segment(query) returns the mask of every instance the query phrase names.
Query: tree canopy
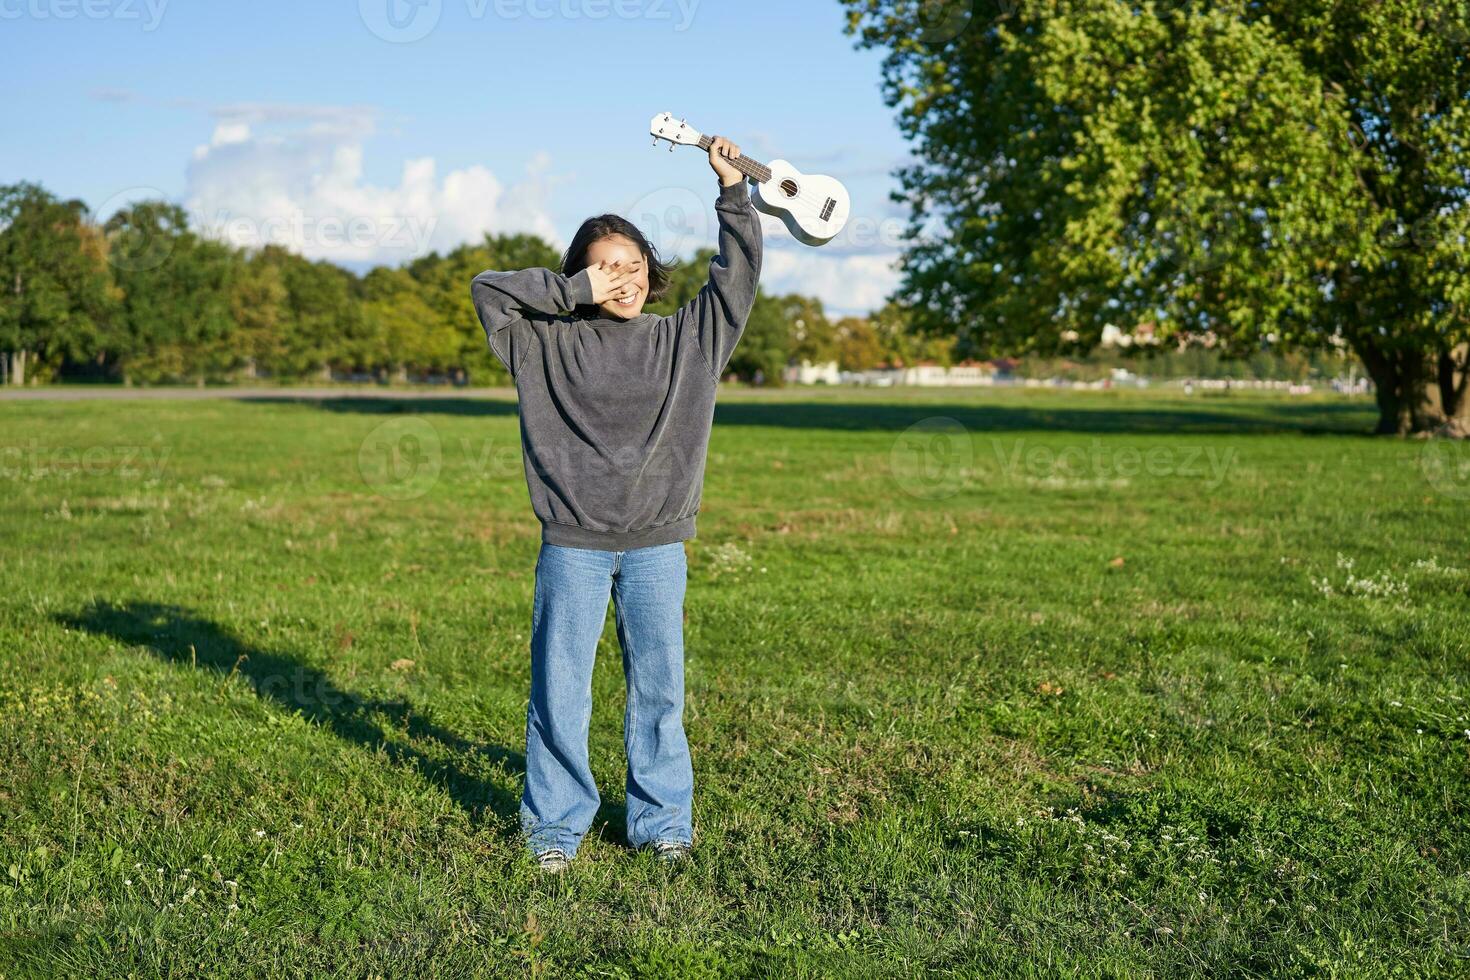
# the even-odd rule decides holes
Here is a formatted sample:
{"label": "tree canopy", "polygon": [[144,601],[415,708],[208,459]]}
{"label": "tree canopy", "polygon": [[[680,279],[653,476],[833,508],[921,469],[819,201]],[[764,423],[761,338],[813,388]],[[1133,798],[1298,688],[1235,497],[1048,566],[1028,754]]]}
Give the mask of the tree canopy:
{"label": "tree canopy", "polygon": [[1148,322],[1162,335],[1205,334],[1227,350],[1246,355],[1264,345],[1301,349],[1346,344],[1360,356],[1375,383],[1383,431],[1470,430],[1470,245],[1466,197],[1470,166],[1470,7],[1464,0],[1212,0],[1134,3],[1108,0],[844,0],[858,45],[885,49],[883,89],[915,151],[915,162],[898,172],[911,218],[900,293],[920,331],[955,335],[962,354],[1051,353],[1094,347],[1109,324],[1126,331]]}

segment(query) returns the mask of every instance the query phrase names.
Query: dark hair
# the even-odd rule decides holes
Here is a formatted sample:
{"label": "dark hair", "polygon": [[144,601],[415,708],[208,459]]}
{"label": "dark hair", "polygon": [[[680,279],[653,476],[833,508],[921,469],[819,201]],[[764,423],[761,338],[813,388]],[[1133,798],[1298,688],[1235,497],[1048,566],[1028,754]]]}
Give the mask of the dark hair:
{"label": "dark hair", "polygon": [[587,253],[591,245],[605,238],[619,236],[627,238],[639,248],[647,264],[649,288],[647,302],[658,302],[670,287],[670,266],[661,261],[655,248],[632,222],[616,214],[604,214],[585,220],[574,236],[562,259],[562,275],[573,276],[588,266]]}

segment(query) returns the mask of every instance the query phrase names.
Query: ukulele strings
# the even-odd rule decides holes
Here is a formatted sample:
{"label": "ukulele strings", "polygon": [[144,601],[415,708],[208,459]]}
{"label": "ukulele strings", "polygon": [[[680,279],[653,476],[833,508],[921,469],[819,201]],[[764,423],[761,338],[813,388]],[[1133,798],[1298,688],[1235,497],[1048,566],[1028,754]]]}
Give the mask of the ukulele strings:
{"label": "ukulele strings", "polygon": [[[826,195],[820,195],[821,201],[799,188],[797,194],[790,198],[783,198],[780,203],[794,212],[798,210],[796,205],[800,205],[805,214],[820,218],[827,201]],[[771,182],[775,177],[768,167],[752,158],[743,156],[729,161],[732,166],[761,183]],[[712,144],[712,138],[703,134],[697,144],[701,149],[708,150]],[[745,166],[755,169],[756,173],[751,173]]]}

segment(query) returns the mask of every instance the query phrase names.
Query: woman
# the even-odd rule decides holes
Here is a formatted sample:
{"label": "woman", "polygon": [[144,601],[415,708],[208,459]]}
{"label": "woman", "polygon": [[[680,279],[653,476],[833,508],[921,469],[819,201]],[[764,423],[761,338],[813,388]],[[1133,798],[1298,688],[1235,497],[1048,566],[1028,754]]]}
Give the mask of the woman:
{"label": "woman", "polygon": [[687,573],[683,541],[694,537],[717,387],[754,304],[762,254],[761,226],[741,174],[730,161],[739,158],[739,146],[717,137],[708,159],[718,178],[719,255],[710,264],[709,281],[689,303],[668,318],[641,311],[670,285],[667,269],[637,227],[613,214],[585,221],[566,252],[560,273],[545,269],[481,273],[472,282],[471,293],[491,349],[511,373],[517,387],[525,473],[533,509],[542,526],[531,628],[531,691],[527,714],[526,775],[519,820],[530,850],[542,868],[560,871],[573,858],[601,803],[588,761],[592,666],[611,595],[628,690],[625,716],[627,837],[635,849],[652,849],[660,860],[687,860],[693,844],[691,759],[683,727],[684,681],[683,608]]}

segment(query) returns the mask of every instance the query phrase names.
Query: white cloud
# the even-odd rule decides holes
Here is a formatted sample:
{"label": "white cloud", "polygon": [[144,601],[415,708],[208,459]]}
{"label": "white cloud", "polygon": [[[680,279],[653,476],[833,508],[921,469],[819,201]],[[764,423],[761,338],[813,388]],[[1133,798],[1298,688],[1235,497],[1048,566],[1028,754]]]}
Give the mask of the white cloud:
{"label": "white cloud", "polygon": [[213,109],[216,127],[209,143],[198,147],[188,168],[184,205],[199,225],[236,244],[250,247],[276,242],[313,259],[327,259],[348,264],[397,264],[433,250],[447,250],[492,232],[523,231],[539,234],[554,242],[560,238],[544,208],[550,159],[543,153],[533,159],[522,182],[508,186],[484,166],[473,166],[440,175],[432,157],[405,160],[396,184],[376,185],[364,177],[364,143],[376,130],[376,113],[371,108],[247,103]]}
{"label": "white cloud", "polygon": [[830,316],[862,315],[882,307],[898,283],[898,274],[892,266],[898,254],[830,254],[788,240],[775,248],[769,240],[763,255],[761,283],[765,292],[775,294],[798,293],[819,298]]}
{"label": "white cloud", "polygon": [[[215,127],[208,142],[197,147],[189,166],[183,204],[196,224],[238,245],[255,246],[275,242],[313,259],[326,259],[357,267],[398,264],[433,250],[444,251],[482,238],[486,233],[527,232],[539,235],[558,248],[566,243],[548,214],[551,190],[569,178],[550,174],[551,158],[544,152],[534,155],[521,179],[510,184],[484,166],[477,165],[442,173],[432,156],[406,159],[395,181],[374,184],[365,177],[365,146],[378,128],[378,113],[369,107],[240,103],[209,109]],[[766,244],[762,286],[768,292],[817,296],[832,316],[864,314],[882,306],[899,281],[893,265],[899,251],[885,224],[853,220],[848,234],[820,249],[798,244],[774,218],[762,216]],[[672,206],[659,195],[646,195],[630,214],[643,225]],[[709,212],[706,204],[692,192],[672,203]],[[681,228],[679,240],[665,251],[677,253],[693,233]]]}

